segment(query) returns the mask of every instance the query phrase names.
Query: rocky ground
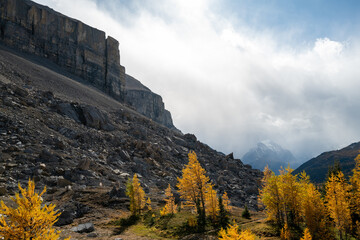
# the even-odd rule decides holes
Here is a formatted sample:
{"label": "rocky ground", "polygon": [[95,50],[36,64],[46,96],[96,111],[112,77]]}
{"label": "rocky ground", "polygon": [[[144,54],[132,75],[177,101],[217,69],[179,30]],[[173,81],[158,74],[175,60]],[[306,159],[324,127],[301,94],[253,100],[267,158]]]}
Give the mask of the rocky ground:
{"label": "rocky ground", "polygon": [[174,187],[183,167],[187,162],[187,153],[193,149],[197,154],[200,162],[219,191],[226,191],[234,205],[241,206],[247,205],[255,210],[261,172],[243,164],[240,160],[233,158],[232,154],[227,155],[218,152],[198,141],[194,135],[173,131],[146,118],[94,88],[86,85],[79,79],[66,73],[56,66],[39,59],[15,52],[0,45],[0,195],[7,196],[16,192],[18,182],[24,184],[30,177],[36,181],[39,188],[48,187],[46,199],[55,202],[63,212],[58,225],[74,224],[79,218],[97,222],[101,218],[111,218],[112,209],[126,209],[128,203],[124,194],[126,180],[135,173],[139,174],[142,185],[147,193],[151,195],[155,205],[169,183]]}

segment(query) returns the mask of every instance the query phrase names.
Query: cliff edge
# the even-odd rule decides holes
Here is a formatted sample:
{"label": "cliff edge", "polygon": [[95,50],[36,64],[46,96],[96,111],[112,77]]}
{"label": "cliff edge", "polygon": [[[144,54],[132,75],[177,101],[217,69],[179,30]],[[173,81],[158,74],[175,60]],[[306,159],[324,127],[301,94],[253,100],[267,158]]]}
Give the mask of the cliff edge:
{"label": "cliff edge", "polygon": [[166,110],[161,96],[157,94],[152,92],[149,88],[145,86],[138,80],[131,76],[126,74],[125,81],[126,82],[125,87],[125,102],[134,108],[138,112],[147,117],[155,121],[156,122],[160,123],[169,128],[178,131],[174,125],[172,120],[171,113],[167,110]]}

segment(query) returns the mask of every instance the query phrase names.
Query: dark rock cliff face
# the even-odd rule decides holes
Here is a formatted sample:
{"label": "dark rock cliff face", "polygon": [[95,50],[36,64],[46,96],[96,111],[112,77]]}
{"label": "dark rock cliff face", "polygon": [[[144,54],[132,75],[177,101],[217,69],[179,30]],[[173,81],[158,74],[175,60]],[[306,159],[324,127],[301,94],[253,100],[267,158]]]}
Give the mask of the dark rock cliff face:
{"label": "dark rock cliff face", "polygon": [[105,38],[104,32],[89,26],[79,21],[63,15],[47,7],[25,0],[0,0],[0,41],[7,45],[25,52],[37,55],[48,59],[64,68],[71,73],[79,76],[118,100],[122,101],[124,98],[125,68],[120,65],[119,42],[111,37]]}
{"label": "dark rock cliff face", "polygon": [[164,104],[160,95],[153,93],[150,89],[145,86],[139,81],[131,76],[126,75],[125,80],[126,78],[125,98],[125,102],[134,107],[136,111],[153,120],[171,129],[176,129],[172,121],[171,115],[169,111],[165,109]]}
{"label": "dark rock cliff face", "polygon": [[[99,30],[91,27],[79,21],[63,15],[45,6],[40,5],[28,0],[0,0],[0,41],[6,45],[16,49],[48,59],[62,67],[67,71],[76,75],[82,78],[88,82],[121,102],[125,101],[143,115],[150,118],[156,122],[164,125],[172,129],[176,129],[173,124],[170,112],[165,109],[161,96],[154,93],[140,83],[143,89],[134,89],[130,82],[130,87],[125,87],[125,68],[120,63],[119,44],[117,40],[109,36],[105,39],[105,32]],[[131,76],[129,81],[133,82]]]}

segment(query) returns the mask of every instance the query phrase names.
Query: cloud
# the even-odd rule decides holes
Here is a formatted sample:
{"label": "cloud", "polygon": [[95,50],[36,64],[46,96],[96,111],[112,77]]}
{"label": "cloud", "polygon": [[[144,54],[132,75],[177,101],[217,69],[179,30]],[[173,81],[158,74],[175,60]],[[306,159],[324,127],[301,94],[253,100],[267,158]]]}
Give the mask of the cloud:
{"label": "cloud", "polygon": [[[360,128],[357,120],[360,116],[360,96],[357,92],[360,86],[359,76],[359,50],[358,39],[354,38],[346,42],[335,41],[324,36],[300,45],[290,43],[285,45],[276,36],[287,34],[271,31],[257,31],[245,24],[234,24],[231,19],[221,15],[215,8],[222,2],[201,0],[192,2],[179,0],[163,1],[155,1],[137,0],[130,3],[122,1],[62,0],[38,0],[37,2],[53,7],[54,9],[105,31],[120,41],[121,63],[126,67],[127,73],[137,78],[155,92],[162,96],[167,107],[172,113],[175,125],[184,132],[195,133],[200,140],[225,153],[234,152],[239,158],[257,142],[266,139],[270,139],[289,149],[301,160],[305,160],[324,151],[343,147],[355,141],[359,141]],[[288,34],[298,31],[295,25]]]}

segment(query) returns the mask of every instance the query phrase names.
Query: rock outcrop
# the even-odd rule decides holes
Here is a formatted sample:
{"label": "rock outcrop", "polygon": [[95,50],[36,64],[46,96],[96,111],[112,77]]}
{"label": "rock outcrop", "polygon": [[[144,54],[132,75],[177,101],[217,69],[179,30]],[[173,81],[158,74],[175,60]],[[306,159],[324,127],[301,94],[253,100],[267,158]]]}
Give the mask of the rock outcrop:
{"label": "rock outcrop", "polygon": [[171,129],[176,129],[173,123],[172,118],[170,112],[166,110],[161,96],[153,92],[139,81],[131,76],[126,74],[125,81],[126,79],[125,90],[125,102],[132,106],[136,111],[153,120]]}
{"label": "rock outcrop", "polygon": [[44,57],[64,68],[69,72],[79,76],[118,100],[124,101],[125,68],[120,63],[119,45],[118,41],[111,37],[105,37],[105,32],[99,30],[89,26],[79,21],[63,15],[49,8],[27,0],[0,0],[0,41],[6,45],[22,51]]}
{"label": "rock outcrop", "polygon": [[[154,93],[144,86],[137,80],[129,76],[125,77],[125,68],[120,63],[119,42],[110,36],[106,38],[104,32],[89,26],[77,20],[70,18],[55,11],[45,6],[40,5],[28,0],[0,0],[0,42],[17,50],[43,57],[55,63],[71,73],[77,75],[114,98],[122,102],[125,101],[137,111],[149,118],[172,129],[176,130],[173,124],[170,112],[165,109],[161,96]],[[125,85],[127,81],[129,84],[125,92]],[[135,89],[133,82],[138,82]]]}

